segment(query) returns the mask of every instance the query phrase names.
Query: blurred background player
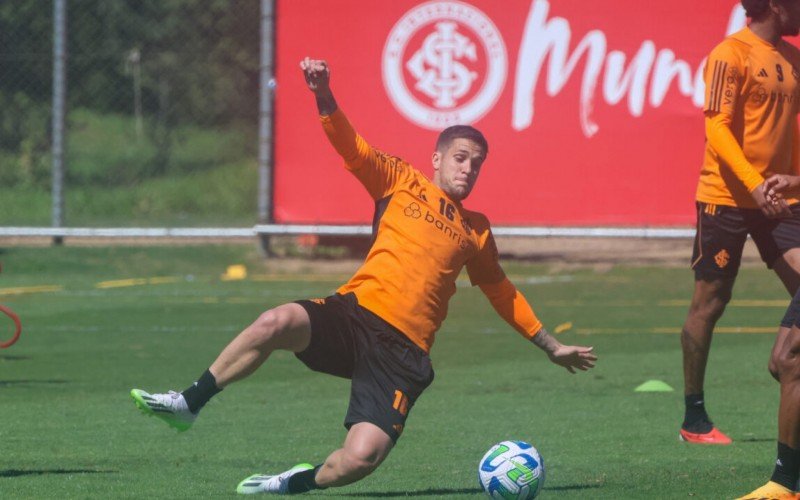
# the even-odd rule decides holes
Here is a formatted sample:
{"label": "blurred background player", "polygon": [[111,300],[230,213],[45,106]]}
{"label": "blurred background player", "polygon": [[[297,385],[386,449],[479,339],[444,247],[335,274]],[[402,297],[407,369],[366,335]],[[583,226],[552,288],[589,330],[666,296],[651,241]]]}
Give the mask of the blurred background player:
{"label": "blurred background player", "polygon": [[[751,24],[727,38],[711,51],[705,70],[706,93],[704,106],[706,139],[705,155],[697,190],[697,227],[692,262],[695,275],[695,289],[681,336],[685,388],[685,415],[679,438],[694,443],[727,444],[732,441],[714,426],[705,409],[704,378],[714,326],[730,300],[746,237],[750,234],[768,268],[773,269],[792,296],[800,283],[800,206],[796,197],[785,197],[775,204],[766,202],[763,183],[770,174],[786,174],[796,172],[799,157],[797,124],[800,51],[781,37],[797,35],[800,27],[800,3],[796,0],[741,0]],[[774,358],[770,363],[771,372],[776,370]]]}
{"label": "blurred background player", "polygon": [[[771,366],[775,367],[774,374],[780,383],[780,400],[778,418],[777,456],[772,476],[765,485],[740,498],[740,500],[783,499],[800,499],[800,494],[796,493],[800,473],[800,290],[795,295],[782,320],[771,358]],[[767,179],[763,186],[767,201],[777,206],[785,196],[800,196],[800,176],[776,175]]]}
{"label": "blurred background player", "polygon": [[590,347],[564,346],[547,333],[527,302],[503,273],[487,218],[461,205],[473,188],[489,149],[483,134],[469,126],[452,126],[441,132],[432,156],[433,182],[402,160],[373,148],[354,130],[336,103],[329,86],[329,70],[326,62],[307,58],[300,63],[309,89],[315,96],[322,126],[334,148],[343,157],[346,168],[361,182],[375,201],[374,243],[361,269],[331,297],[285,304],[264,313],[230,343],[197,382],[182,393],[152,394],[134,388],[130,393],[139,408],[182,430],[188,429],[205,403],[224,387],[253,373],[276,349],[290,350],[312,370],[352,379],[351,394],[345,425],[348,430],[343,446],[329,455],[322,465],[300,464],[278,475],[254,475],[241,482],[236,490],[241,493],[301,493],[314,489],[346,485],[367,476],[381,464],[403,432],[409,410],[434,377],[428,354],[456,288],[455,281],[464,266],[473,285],[478,285],[502,318],[549,355],[550,360],[572,372],[593,368],[596,357]]}

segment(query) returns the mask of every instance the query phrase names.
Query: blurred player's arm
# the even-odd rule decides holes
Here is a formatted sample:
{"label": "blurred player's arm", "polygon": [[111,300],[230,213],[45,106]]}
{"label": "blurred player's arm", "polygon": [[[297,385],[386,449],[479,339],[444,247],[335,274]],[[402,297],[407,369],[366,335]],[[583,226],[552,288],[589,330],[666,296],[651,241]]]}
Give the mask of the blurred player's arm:
{"label": "blurred player's arm", "polygon": [[300,63],[308,88],[314,93],[321,123],[330,143],[345,162],[345,167],[359,179],[373,198],[377,200],[382,198],[392,191],[393,187],[409,173],[405,163],[399,159],[385,154],[370,146],[362,136],[358,134],[345,115],[339,108],[330,86],[330,69],[325,61],[306,57]]}
{"label": "blurred player's arm", "polygon": [[549,334],[535,314],[529,303],[507,277],[495,284],[484,284],[478,285],[499,315],[512,327],[546,353],[552,362],[565,368],[573,374],[576,369],[584,371],[592,368],[597,358],[592,347],[574,346],[566,346],[562,344]]}
{"label": "blurred player's arm", "polygon": [[776,174],[765,180],[763,187],[766,199],[771,203],[776,204],[786,197],[796,197],[800,196],[800,176],[796,175],[780,174]]}
{"label": "blurred player's arm", "polygon": [[765,180],[754,166],[747,160],[741,147],[735,138],[731,130],[731,116],[726,113],[720,113],[706,112],[705,129],[707,139],[710,145],[719,156],[729,167],[751,193]]}
{"label": "blurred player's arm", "polygon": [[706,112],[706,136],[709,143],[719,156],[731,169],[747,188],[756,203],[764,214],[770,217],[782,216],[791,214],[785,201],[779,200],[773,203],[769,202],[765,196],[766,187],[764,178],[746,158],[741,147],[734,137],[730,127],[731,117],[723,113],[710,114]]}

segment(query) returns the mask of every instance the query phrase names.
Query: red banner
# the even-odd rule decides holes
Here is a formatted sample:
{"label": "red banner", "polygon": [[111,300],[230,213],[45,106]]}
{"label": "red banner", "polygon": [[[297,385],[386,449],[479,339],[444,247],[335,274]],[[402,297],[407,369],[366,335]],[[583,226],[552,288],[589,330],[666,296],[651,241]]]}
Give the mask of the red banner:
{"label": "red banner", "polygon": [[484,132],[490,144],[490,154],[466,206],[486,213],[495,225],[690,225],[694,223],[694,195],[704,146],[702,69],[708,52],[728,34],[745,26],[745,16],[737,0],[650,2],[638,0],[573,1],[569,0],[372,1],[362,0],[280,0],[277,5],[277,21],[274,213],[277,222],[310,223],[368,223],[372,215],[373,203],[359,183],[347,172],[319,126],[314,99],[303,81],[298,62],[305,56],[326,59],[331,67],[331,85],[340,107],[371,145],[405,159],[431,177],[431,155],[439,129],[454,123],[471,123]]}

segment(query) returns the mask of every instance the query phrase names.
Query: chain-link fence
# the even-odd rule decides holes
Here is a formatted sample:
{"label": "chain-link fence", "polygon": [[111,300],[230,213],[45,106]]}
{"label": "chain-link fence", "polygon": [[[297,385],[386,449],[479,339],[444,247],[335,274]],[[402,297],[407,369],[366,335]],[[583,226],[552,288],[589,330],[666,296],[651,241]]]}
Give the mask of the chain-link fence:
{"label": "chain-link fence", "polygon": [[[253,223],[257,234],[368,234],[369,226],[291,226],[262,224],[270,221],[271,91],[274,0],[1,0],[0,5],[0,235],[45,235],[68,234],[54,228],[70,228],[69,235],[129,235],[176,236],[253,234]],[[495,235],[522,236],[585,236],[688,237],[689,230],[637,228],[563,228],[527,227],[495,228]],[[171,230],[100,230],[98,228],[184,228]],[[63,109],[63,135],[58,129]]]}
{"label": "chain-link fence", "polygon": [[[64,223],[69,226],[178,226],[251,225],[257,221],[260,17],[260,0],[66,0],[65,65],[66,98],[63,199]],[[20,0],[0,1],[0,226],[49,226],[52,212],[54,20],[53,2]]]}

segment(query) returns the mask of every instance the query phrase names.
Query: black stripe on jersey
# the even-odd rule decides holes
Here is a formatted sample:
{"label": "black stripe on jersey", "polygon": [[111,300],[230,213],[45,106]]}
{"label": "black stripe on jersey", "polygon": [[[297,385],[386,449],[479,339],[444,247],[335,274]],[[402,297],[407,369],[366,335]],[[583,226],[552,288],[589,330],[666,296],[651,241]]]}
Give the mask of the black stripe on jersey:
{"label": "black stripe on jersey", "polygon": [[721,109],[722,98],[724,91],[725,79],[725,75],[727,68],[727,63],[722,61],[715,61],[713,78],[711,84],[711,93],[709,97],[709,111],[719,112]]}
{"label": "black stripe on jersey", "polygon": [[715,85],[717,74],[717,70],[719,65],[719,61],[715,61],[714,66],[712,78],[707,87],[708,95],[708,107],[710,111],[714,111],[715,106],[716,96],[717,95]]}
{"label": "black stripe on jersey", "polygon": [[392,197],[392,195],[390,195],[375,201],[375,208],[372,223],[372,235],[370,243],[370,247],[373,245],[376,239],[379,226],[381,219],[385,212]]}

